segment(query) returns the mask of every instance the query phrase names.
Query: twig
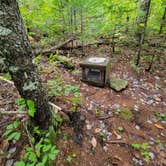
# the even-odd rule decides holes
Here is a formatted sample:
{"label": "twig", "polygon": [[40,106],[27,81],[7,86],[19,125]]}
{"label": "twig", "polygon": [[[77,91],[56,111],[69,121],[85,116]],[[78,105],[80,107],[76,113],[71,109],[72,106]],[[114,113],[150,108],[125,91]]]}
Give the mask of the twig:
{"label": "twig", "polygon": [[28,112],[20,111],[6,111],[2,109],[0,109],[0,114],[19,114],[23,116],[28,114],[26,113]]}
{"label": "twig", "polygon": [[111,144],[125,144],[129,145],[129,143],[128,143],[123,140],[113,140],[111,141],[106,141],[106,143]]}
{"label": "twig", "polygon": [[58,110],[61,111],[62,109],[58,106],[51,102],[48,103],[54,108],[54,109],[58,111]]}
{"label": "twig", "polygon": [[97,119],[102,120],[108,119],[112,117],[113,117],[113,115],[109,115],[107,116],[103,116],[97,117]]}

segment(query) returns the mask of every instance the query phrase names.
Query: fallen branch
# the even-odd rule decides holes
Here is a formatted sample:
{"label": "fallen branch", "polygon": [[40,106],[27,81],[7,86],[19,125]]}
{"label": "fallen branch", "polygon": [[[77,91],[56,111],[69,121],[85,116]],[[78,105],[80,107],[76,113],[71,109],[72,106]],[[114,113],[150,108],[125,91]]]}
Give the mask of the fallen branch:
{"label": "fallen branch", "polygon": [[107,144],[120,144],[131,145],[123,140],[113,140],[111,141],[106,141]]}
{"label": "fallen branch", "polygon": [[22,116],[27,115],[27,112],[21,111],[5,111],[4,109],[0,109],[0,114],[8,114],[6,115],[11,114],[15,114],[24,115]]}
{"label": "fallen branch", "polygon": [[109,115],[107,116],[103,116],[97,117],[97,119],[102,120],[108,119],[113,117],[113,115]]}
{"label": "fallen branch", "polygon": [[53,46],[49,48],[43,49],[44,48],[40,49],[36,49],[34,52],[35,55],[43,54],[48,55],[52,53],[55,53],[56,50],[60,48],[65,46],[66,44],[70,43],[70,42],[75,40],[75,38],[71,38],[67,40],[62,43],[59,44],[55,46]]}

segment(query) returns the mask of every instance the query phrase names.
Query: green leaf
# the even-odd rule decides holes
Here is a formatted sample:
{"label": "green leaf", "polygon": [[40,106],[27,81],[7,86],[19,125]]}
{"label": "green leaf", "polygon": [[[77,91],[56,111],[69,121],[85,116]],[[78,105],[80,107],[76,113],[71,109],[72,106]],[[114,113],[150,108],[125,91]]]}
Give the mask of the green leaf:
{"label": "green leaf", "polygon": [[7,139],[7,141],[9,141],[15,138],[17,141],[19,139],[21,134],[18,132],[15,132],[11,133]]}
{"label": "green leaf", "polygon": [[35,165],[37,166],[45,166],[45,164],[41,162],[37,164]]}
{"label": "green leaf", "polygon": [[51,160],[55,160],[55,154],[50,154],[48,155]]}
{"label": "green leaf", "polygon": [[9,130],[14,128],[13,124],[9,124],[11,125],[8,125],[6,129]]}
{"label": "green leaf", "polygon": [[134,143],[130,145],[136,149],[139,149],[140,148],[140,144],[139,144]]}
{"label": "green leaf", "polygon": [[25,166],[25,163],[22,161],[18,161],[14,163],[14,166]]}
{"label": "green leaf", "polygon": [[15,134],[15,139],[18,140],[20,139],[21,135],[21,133],[17,132],[16,136]]}
{"label": "green leaf", "polygon": [[29,116],[34,117],[35,111],[35,105],[33,101],[31,100],[27,100],[28,112]]}
{"label": "green leaf", "polygon": [[43,152],[45,152],[51,149],[51,145],[45,145],[43,148]]}
{"label": "green leaf", "polygon": [[29,155],[29,160],[33,162],[36,162],[37,160],[36,154],[34,152],[30,152]]}
{"label": "green leaf", "polygon": [[1,136],[4,137],[8,135],[13,131],[11,130],[6,130],[4,134]]}
{"label": "green leaf", "polygon": [[13,125],[15,129],[17,129],[19,125],[19,123],[16,119],[16,121],[14,121]]}
{"label": "green leaf", "polygon": [[72,161],[72,157],[71,156],[67,156],[66,160],[69,162],[71,162]]}

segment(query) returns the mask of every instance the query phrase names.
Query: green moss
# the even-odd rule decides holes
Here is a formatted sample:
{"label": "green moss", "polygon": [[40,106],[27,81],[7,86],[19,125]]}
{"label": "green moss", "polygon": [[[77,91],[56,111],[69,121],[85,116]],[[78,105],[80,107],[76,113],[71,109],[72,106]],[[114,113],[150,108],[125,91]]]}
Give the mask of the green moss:
{"label": "green moss", "polygon": [[113,77],[110,81],[110,87],[116,91],[117,91],[117,92],[122,90],[125,89],[128,85],[128,81],[126,80],[114,78]]}
{"label": "green moss", "polygon": [[121,118],[125,120],[130,120],[128,121],[133,120],[134,116],[132,112],[127,108],[119,108],[121,109],[114,110],[114,114],[115,114],[121,117]]}

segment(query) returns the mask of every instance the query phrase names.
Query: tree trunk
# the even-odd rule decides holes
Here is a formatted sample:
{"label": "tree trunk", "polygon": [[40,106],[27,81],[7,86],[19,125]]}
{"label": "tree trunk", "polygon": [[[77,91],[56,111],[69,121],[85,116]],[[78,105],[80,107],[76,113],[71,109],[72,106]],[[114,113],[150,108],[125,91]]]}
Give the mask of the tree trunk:
{"label": "tree trunk", "polygon": [[159,34],[161,34],[164,26],[166,23],[166,6],[162,17],[162,18],[160,27]]}
{"label": "tree trunk", "polygon": [[130,18],[128,14],[127,13],[126,20],[126,31],[125,29],[126,34],[128,34],[129,28],[129,22]]}
{"label": "tree trunk", "polygon": [[140,16],[139,14],[137,22],[138,28],[136,35],[138,43],[138,52],[137,56],[136,65],[139,65],[140,58],[142,47],[143,42],[144,40],[145,32],[146,28],[149,15],[151,0],[140,0],[141,5],[140,6]]}
{"label": "tree trunk", "polygon": [[34,101],[36,109],[35,115],[33,119],[40,127],[44,129],[48,128],[50,121],[50,114],[47,96],[46,95],[41,83],[41,81],[38,75],[37,67],[32,63],[33,56],[32,49],[29,42],[24,28],[17,1],[15,0],[0,0],[0,59],[4,62],[8,69],[14,83],[21,96],[25,99],[29,99]]}

